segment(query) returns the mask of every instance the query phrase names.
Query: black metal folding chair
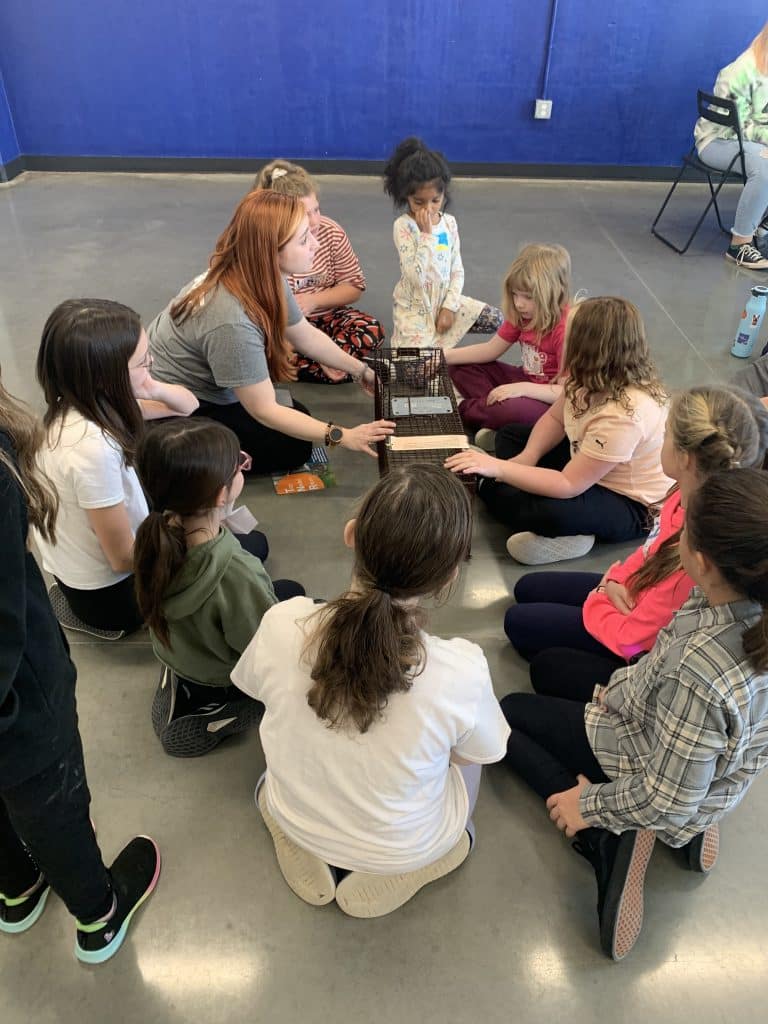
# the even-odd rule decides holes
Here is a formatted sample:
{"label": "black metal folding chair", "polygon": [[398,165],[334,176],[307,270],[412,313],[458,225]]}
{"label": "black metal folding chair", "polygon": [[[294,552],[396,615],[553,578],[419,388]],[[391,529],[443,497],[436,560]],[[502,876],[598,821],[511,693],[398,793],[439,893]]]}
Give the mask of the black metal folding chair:
{"label": "black metal folding chair", "polygon": [[[679,254],[685,254],[711,207],[714,206],[718,224],[722,232],[730,234],[723,224],[717,199],[723,185],[730,181],[739,181],[743,186],[747,180],[742,134],[735,101],[708,94],[698,90],[697,95],[699,117],[733,130],[740,148],[726,170],[713,167],[699,157],[695,145],[683,159],[681,167],[658,212],[651,228],[652,234]],[[689,168],[705,176],[709,187],[710,198],[684,246],[680,248],[657,230],[657,225],[676,188]]]}

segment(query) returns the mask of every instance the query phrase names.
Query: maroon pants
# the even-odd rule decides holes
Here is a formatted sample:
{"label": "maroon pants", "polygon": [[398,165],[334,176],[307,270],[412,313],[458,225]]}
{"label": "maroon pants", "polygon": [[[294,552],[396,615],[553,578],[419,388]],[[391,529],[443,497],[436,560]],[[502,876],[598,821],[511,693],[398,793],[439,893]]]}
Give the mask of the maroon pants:
{"label": "maroon pants", "polygon": [[529,380],[522,368],[497,361],[487,363],[458,365],[449,367],[450,378],[464,398],[457,408],[466,427],[474,431],[484,428],[497,430],[509,423],[532,425],[550,408],[547,403],[528,398],[513,398],[491,405],[487,404],[486,399],[491,390],[497,386]]}

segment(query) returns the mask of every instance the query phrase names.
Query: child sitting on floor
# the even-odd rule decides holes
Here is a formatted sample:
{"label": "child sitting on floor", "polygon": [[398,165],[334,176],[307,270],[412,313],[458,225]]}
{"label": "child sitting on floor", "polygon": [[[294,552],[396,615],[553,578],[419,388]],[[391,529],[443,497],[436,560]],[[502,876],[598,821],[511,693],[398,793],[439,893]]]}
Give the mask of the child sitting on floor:
{"label": "child sitting on floor", "polygon": [[[278,159],[270,162],[261,169],[254,183],[255,188],[268,189],[300,199],[308,216],[310,230],[318,242],[310,274],[289,275],[287,279],[299,307],[309,322],[332,338],[343,351],[360,359],[370,355],[384,340],[384,331],[380,322],[371,315],[354,307],[366,287],[366,280],[357,256],[344,229],[333,220],[320,212],[317,183],[303,168],[286,160]],[[350,380],[346,373],[299,355],[296,362],[299,381],[337,383]]]}
{"label": "child sitting on floor", "polygon": [[530,659],[531,682],[536,692],[585,701],[590,700],[595,684],[607,682],[612,672],[651,649],[659,632],[689,596],[693,582],[681,565],[678,547],[685,506],[692,492],[713,472],[736,467],[762,467],[768,441],[768,413],[757,398],[735,389],[700,387],[676,394],[671,404],[661,458],[663,469],[678,484],[663,504],[654,532],[624,563],[615,563],[604,574],[549,572],[532,573],[520,578],[515,588],[516,603],[507,610],[504,626],[508,637],[519,652]]}
{"label": "child sitting on floor", "polygon": [[533,427],[509,423],[496,436],[496,458],[473,449],[449,457],[445,465],[454,472],[480,474],[479,494],[491,513],[506,525],[511,534],[507,542],[508,553],[522,564],[537,564],[578,557],[590,551],[597,539],[608,542],[628,541],[649,533],[652,517],[649,510],[664,498],[673,483],[662,470],[660,458],[667,412],[667,395],[651,358],[638,308],[623,298],[603,297],[586,300],[574,308],[568,318],[565,359],[568,370],[562,394]]}
{"label": "child sitting on floor", "polygon": [[[357,518],[347,523],[343,538],[356,557],[350,590],[318,610],[309,599],[299,599],[271,608],[231,676],[240,688],[266,704],[260,731],[267,769],[256,791],[258,805],[273,839],[280,869],[292,891],[314,906],[335,901],[344,912],[354,917],[378,917],[397,909],[426,884],[457,868],[469,853],[472,814],[483,766],[503,757],[508,730],[495,697],[485,657],[479,647],[460,638],[446,640],[423,633],[425,600],[451,586],[469,552],[473,516],[466,488],[439,466],[417,464],[389,472],[365,495]],[[340,881],[331,866],[348,872]]]}
{"label": "child sitting on floor", "polygon": [[536,694],[512,693],[501,704],[511,728],[506,761],[547,803],[553,822],[569,836],[577,836],[574,848],[591,862],[596,874],[601,945],[606,954],[618,960],[630,953],[642,926],[644,877],[657,834],[670,847],[682,848],[688,868],[706,873],[715,865],[719,846],[719,820],[737,805],[768,761],[768,533],[764,526],[768,502],[768,473],[754,469],[733,469],[713,474],[691,495],[680,540],[680,561],[697,588],[669,625],[661,631],[651,652],[635,665],[618,670],[588,705]]}
{"label": "child sitting on floor", "polygon": [[200,417],[186,422],[168,422],[151,429],[142,440],[137,453],[138,473],[153,507],[137,532],[135,546],[135,574],[138,605],[149,627],[155,653],[165,667],[152,708],[153,725],[166,752],[173,756],[200,756],[229,736],[242,732],[259,720],[262,708],[230,684],[230,672],[257,629],[263,613],[279,600],[305,593],[301,586],[290,581],[271,581],[255,551],[263,550],[264,536],[256,531],[236,538],[223,524],[243,488],[243,472],[248,470],[250,457],[241,452],[236,434],[223,425]]}
{"label": "child sitting on floor", "polygon": [[[571,261],[566,249],[558,245],[533,244],[524,247],[509,269],[503,284],[503,307],[505,320],[495,335],[486,342],[452,349],[444,354],[451,378],[464,399],[459,405],[459,413],[468,430],[477,433],[475,443],[492,450],[493,432],[508,423],[534,424],[562,393],[562,386],[557,380],[561,370],[566,318],[571,290]],[[516,343],[520,344],[521,366],[514,366],[499,360]]]}

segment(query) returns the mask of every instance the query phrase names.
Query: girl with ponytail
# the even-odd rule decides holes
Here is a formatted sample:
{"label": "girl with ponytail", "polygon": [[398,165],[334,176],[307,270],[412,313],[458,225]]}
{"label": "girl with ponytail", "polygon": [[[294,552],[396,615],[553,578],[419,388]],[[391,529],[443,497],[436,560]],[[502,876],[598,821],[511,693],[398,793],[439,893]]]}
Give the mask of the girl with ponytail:
{"label": "girl with ponytail", "polygon": [[574,847],[594,865],[598,888],[598,913],[603,951],[616,960],[628,955],[642,926],[644,876],[657,835],[666,845],[683,850],[683,861],[689,869],[705,873],[714,866],[719,850],[719,821],[738,804],[755,778],[768,764],[768,533],[764,524],[768,502],[768,472],[755,469],[731,469],[712,474],[690,495],[678,548],[682,566],[696,585],[689,599],[660,633],[652,651],[638,663],[618,670],[588,705],[537,694],[510,693],[500,704],[512,729],[506,761],[547,803],[552,821],[569,836],[578,836]]}
{"label": "girl with ponytail", "polygon": [[266,704],[260,731],[267,769],[256,790],[257,803],[273,839],[280,868],[291,889],[309,904],[322,905],[334,900],[349,916],[377,917],[397,909],[427,883],[457,868],[470,850],[471,815],[479,786],[481,766],[502,758],[508,733],[493,691],[487,663],[479,647],[462,639],[445,640],[425,633],[424,601],[445,591],[454,582],[470,550],[472,515],[465,487],[438,465],[418,465],[389,473],[365,495],[357,518],[345,524],[344,541],[355,553],[349,591],[317,610],[306,598],[271,608],[231,676],[240,688]]}
{"label": "girl with ponytail", "polygon": [[679,540],[689,496],[713,472],[736,467],[761,467],[768,447],[768,412],[757,398],[738,389],[703,386],[680,392],[672,399],[661,457],[663,470],[676,484],[662,505],[657,523],[647,541],[622,562],[613,563],[604,573],[532,573],[521,578],[515,587],[515,603],[507,610],[504,626],[510,640],[519,652],[530,659],[531,682],[536,692],[589,702],[595,685],[607,682],[613,671],[651,650],[657,635],[687,599],[694,585],[680,561]]}
{"label": "girl with ponytail", "polygon": [[237,538],[223,525],[243,487],[243,471],[248,469],[251,458],[241,451],[236,434],[220,423],[202,418],[160,424],[143,437],[137,451],[137,469],[153,508],[137,531],[134,553],[137,605],[149,628],[154,650],[164,667],[152,711],[153,725],[166,752],[174,756],[196,756],[206,753],[227,736],[244,731],[260,717],[261,707],[230,685],[230,672],[260,623],[263,613],[279,599],[305,593],[297,583],[270,580],[261,562],[268,549],[264,535],[256,531]]}

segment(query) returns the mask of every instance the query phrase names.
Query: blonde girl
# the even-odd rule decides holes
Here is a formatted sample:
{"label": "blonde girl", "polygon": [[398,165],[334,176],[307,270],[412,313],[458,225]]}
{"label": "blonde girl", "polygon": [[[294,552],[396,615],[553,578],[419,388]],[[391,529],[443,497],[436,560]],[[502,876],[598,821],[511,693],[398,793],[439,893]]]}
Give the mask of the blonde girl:
{"label": "blonde girl", "polygon": [[445,465],[456,473],[477,473],[483,478],[478,491],[488,510],[512,532],[506,544],[509,555],[526,565],[582,556],[592,548],[596,539],[609,542],[626,541],[648,534],[652,518],[648,509],[663,500],[672,483],[660,464],[667,409],[666,393],[651,359],[640,314],[632,303],[616,297],[588,299],[576,307],[569,318],[565,356],[568,372],[561,395],[532,428],[516,424],[505,426],[496,439],[496,457],[471,449],[449,457]]}
{"label": "blonde girl", "polygon": [[[288,281],[297,304],[309,323],[325,333],[347,354],[363,359],[382,343],[384,336],[383,327],[377,319],[353,306],[366,289],[366,280],[357,256],[344,229],[335,221],[320,212],[317,183],[301,166],[282,159],[274,159],[262,168],[254,183],[254,188],[270,190],[300,199],[309,220],[309,227],[318,244],[310,272],[303,274],[289,274]],[[350,380],[345,372],[298,355],[296,364],[299,380],[335,383]]]}
{"label": "blonde girl", "polygon": [[[458,409],[468,431],[497,430],[508,423],[534,424],[561,393],[562,387],[558,380],[561,369],[566,320],[571,292],[571,262],[568,252],[560,245],[531,244],[524,247],[507,272],[503,286],[504,323],[490,340],[479,344],[452,349],[444,354],[456,389],[465,397]],[[516,342],[520,345],[520,366],[499,361]]]}
{"label": "blonde girl", "polygon": [[590,701],[595,684],[607,682],[613,671],[651,650],[659,632],[689,596],[693,582],[681,565],[679,543],[687,504],[693,492],[714,472],[736,467],[762,466],[768,442],[768,413],[756,397],[732,389],[701,387],[678,393],[672,400],[661,456],[663,469],[677,484],[663,504],[654,529],[647,541],[623,562],[615,562],[603,575],[592,573],[534,572],[517,581],[514,604],[507,610],[503,627],[516,649],[530,660],[531,683],[537,692],[584,701]]}
{"label": "blonde girl", "polygon": [[[308,598],[298,598],[271,608],[231,676],[239,688],[266,704],[260,732],[267,772],[257,790],[257,801],[274,842],[279,865],[288,885],[305,901],[318,906],[333,901],[351,917],[377,917],[397,909],[427,883],[455,869],[469,853],[472,812],[480,781],[481,766],[503,757],[508,732],[493,692],[487,663],[479,647],[463,639],[442,639],[425,633],[425,601],[452,584],[469,552],[473,512],[464,486],[439,466],[418,464],[388,474],[364,496],[358,516],[343,529],[345,542],[355,553],[350,589],[319,610]],[[332,866],[348,873],[342,879]]]}

